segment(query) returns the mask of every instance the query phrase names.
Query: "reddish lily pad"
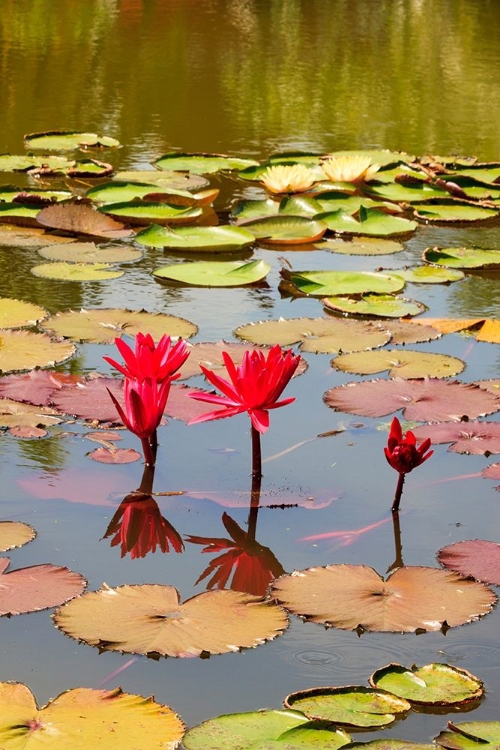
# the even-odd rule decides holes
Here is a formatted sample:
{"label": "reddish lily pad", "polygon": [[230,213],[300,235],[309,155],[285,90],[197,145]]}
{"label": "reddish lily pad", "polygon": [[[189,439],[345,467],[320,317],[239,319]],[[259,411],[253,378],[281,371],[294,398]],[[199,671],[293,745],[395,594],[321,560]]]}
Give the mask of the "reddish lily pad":
{"label": "reddish lily pad", "polygon": [[3,750],[14,750],[18,748],[39,745],[49,748],[70,748],[74,750],[85,750],[102,747],[108,750],[130,750],[160,748],[176,749],[184,732],[184,723],[170,707],[156,703],[153,699],[125,693],[119,688],[110,691],[78,688],[64,692],[45,706],[39,708],[32,693],[25,685],[18,683],[0,683],[0,742]]}
{"label": "reddish lily pad", "polygon": [[268,601],[240,592],[221,590],[202,593],[180,604],[178,591],[173,586],[146,584],[121,586],[117,588],[103,587],[100,591],[90,592],[59,609],[54,616],[55,625],[69,636],[106,650],[161,656],[186,657],[233,652],[257,646],[280,635],[288,626],[287,618],[283,611]]}
{"label": "reddish lily pad", "polygon": [[451,443],[448,450],[452,452],[480,455],[495,453],[500,453],[500,422],[472,421],[458,423],[434,424],[416,427],[413,431],[418,440],[423,440],[427,437],[431,438],[433,444],[446,443]]}
{"label": "reddish lily pad", "polygon": [[433,663],[419,667],[414,665],[410,668],[397,664],[390,664],[375,671],[368,680],[374,688],[380,688],[416,704],[437,706],[462,705],[475,701],[482,697],[484,691],[482,682],[467,671],[447,664]]}
{"label": "reddish lily pad", "polygon": [[102,214],[85,204],[69,203],[49,206],[41,210],[37,215],[37,222],[47,227],[80,235],[85,235],[108,239],[119,239],[131,236],[133,230],[125,229],[124,224]]}
{"label": "reddish lily pad", "polygon": [[2,521],[0,524],[0,551],[2,552],[23,546],[25,544],[33,540],[36,536],[36,532],[34,528],[25,523],[12,521]]}
{"label": "reddish lily pad", "polygon": [[98,376],[90,377],[71,387],[66,387],[54,393],[51,397],[51,403],[62,413],[88,420],[122,424],[117,411],[109,395],[108,388],[121,404],[123,401],[123,383],[122,379]]}
{"label": "reddish lily pad", "polygon": [[426,567],[401,567],[385,580],[373,569],[363,565],[349,565],[342,564],[307,569],[280,578],[273,583],[270,595],[289,611],[309,621],[346,630],[394,632],[437,631],[447,626],[452,627],[476,620],[490,612],[496,602],[496,595],[483,584],[468,580],[452,572]]}
{"label": "reddish lily pad", "polygon": [[381,727],[393,722],[399,714],[409,711],[411,707],[410,703],[402,698],[383,690],[361,686],[346,686],[344,687],[316,687],[295,692],[287,696],[284,702],[285,707],[302,711],[308,718],[331,721],[337,724],[366,728],[371,727]]}
{"label": "reddish lily pad", "polygon": [[86,454],[89,458],[97,462],[107,464],[126,464],[138,461],[142,458],[142,455],[134,449],[111,449],[102,447]]}
{"label": "reddish lily pad", "polygon": [[6,573],[10,560],[6,558],[0,558],[0,616],[9,615],[15,615],[37,611],[57,606],[82,593],[86,586],[86,580],[78,573],[73,572],[67,568],[46,564],[19,569]]}
{"label": "reddish lily pad", "polygon": [[47,430],[39,427],[26,425],[22,426],[17,426],[9,427],[8,431],[9,435],[19,438],[26,439],[36,438],[37,439],[42,438],[47,436],[48,434]]}
{"label": "reddish lily pad", "polygon": [[445,567],[463,575],[472,577],[485,583],[500,586],[500,543],[484,540],[467,540],[448,545],[440,549],[438,553],[438,561]]}
{"label": "reddish lily pad", "polygon": [[403,349],[385,349],[378,351],[358,352],[341,355],[332,361],[332,366],[342,371],[364,375],[373,374],[387,370],[390,377],[417,378],[434,377],[438,378],[451,377],[461,373],[466,364],[460,359],[448,355]]}
{"label": "reddish lily pad", "polygon": [[65,341],[55,341],[46,333],[36,333],[24,330],[1,330],[0,335],[0,371],[3,373],[27,370],[37,367],[48,367],[67,360],[75,354],[76,348],[72,343]]}
{"label": "reddish lily pad", "polygon": [[16,401],[22,401],[39,406],[47,406],[50,402],[50,397],[52,393],[60,389],[65,385],[75,384],[83,380],[82,376],[63,373],[47,370],[31,370],[30,372],[5,376],[0,379],[0,396],[4,399],[12,399]]}
{"label": "reddish lily pad", "polygon": [[460,422],[463,418],[474,419],[500,410],[500,398],[488,393],[473,384],[456,381],[445,381],[436,379],[406,380],[396,379],[355,382],[329,389],[324,396],[324,400],[327,405],[338,410],[363,416],[381,417],[403,408],[403,417],[408,421]]}

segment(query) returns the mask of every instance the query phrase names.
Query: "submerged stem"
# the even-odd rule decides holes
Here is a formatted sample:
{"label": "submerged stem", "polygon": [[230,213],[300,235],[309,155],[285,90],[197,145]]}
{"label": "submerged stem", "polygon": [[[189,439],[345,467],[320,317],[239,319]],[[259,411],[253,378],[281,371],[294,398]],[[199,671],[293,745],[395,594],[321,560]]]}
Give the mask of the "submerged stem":
{"label": "submerged stem", "polygon": [[399,506],[404,484],[405,478],[405,473],[401,472],[399,475],[398,482],[392,507],[392,511],[394,512],[399,510]]}

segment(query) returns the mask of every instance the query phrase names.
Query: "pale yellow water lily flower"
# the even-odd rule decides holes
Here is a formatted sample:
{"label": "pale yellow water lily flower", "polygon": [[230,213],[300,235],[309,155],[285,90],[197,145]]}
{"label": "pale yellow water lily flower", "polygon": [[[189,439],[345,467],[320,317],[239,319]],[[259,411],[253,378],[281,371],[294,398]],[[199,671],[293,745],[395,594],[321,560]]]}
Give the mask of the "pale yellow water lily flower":
{"label": "pale yellow water lily flower", "polygon": [[380,169],[380,165],[371,163],[371,158],[363,155],[346,155],[342,156],[331,156],[322,162],[322,167],[329,180],[336,182],[349,182],[354,183],[365,182],[371,179],[376,172]]}
{"label": "pale yellow water lily flower", "polygon": [[295,164],[291,165],[277,165],[269,167],[262,174],[261,179],[264,185],[269,192],[275,194],[303,192],[311,187],[317,180],[316,176],[313,171],[300,164]]}

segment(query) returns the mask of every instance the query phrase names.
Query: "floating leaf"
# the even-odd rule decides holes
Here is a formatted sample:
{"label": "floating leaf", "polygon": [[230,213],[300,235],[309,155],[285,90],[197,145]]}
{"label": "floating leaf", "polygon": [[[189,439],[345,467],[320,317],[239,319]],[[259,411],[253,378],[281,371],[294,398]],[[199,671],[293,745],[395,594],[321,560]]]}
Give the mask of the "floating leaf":
{"label": "floating leaf", "polygon": [[[448,450],[451,452],[481,455],[488,453],[500,453],[500,422],[465,421],[458,424],[454,423],[425,425],[425,429],[421,426],[415,428],[414,433],[418,439],[424,439],[429,436],[433,443],[451,443]],[[422,436],[425,430],[425,437]]]}
{"label": "floating leaf", "polygon": [[444,189],[434,185],[419,181],[412,184],[390,183],[374,186],[370,186],[370,194],[372,197],[391,201],[409,203],[422,203],[437,198],[445,198],[449,197],[449,193]]}
{"label": "floating leaf", "polygon": [[271,748],[287,750],[336,750],[350,741],[350,737],[344,730],[335,728],[329,722],[312,722],[300,711],[266,709],[254,712],[222,715],[204,722],[188,731],[183,739],[183,746],[188,750],[251,750]]}
{"label": "floating leaf", "polygon": [[109,136],[99,136],[94,133],[75,132],[74,131],[56,130],[30,134],[24,136],[26,144],[29,148],[48,150],[57,150],[61,151],[81,148],[104,147],[116,147],[120,145],[119,141]]}
{"label": "floating leaf", "polygon": [[465,368],[465,363],[459,359],[448,355],[403,349],[391,349],[380,351],[357,352],[341,355],[332,361],[332,366],[341,371],[363,375],[374,374],[388,370],[390,377],[413,378],[433,377],[438,378],[451,377],[460,373]]}
{"label": "floating leaf", "polygon": [[490,394],[474,385],[457,381],[447,381],[435,379],[415,380],[407,380],[397,378],[389,380],[380,379],[369,381],[355,382],[329,389],[324,396],[324,400],[327,405],[337,410],[362,416],[381,417],[401,409],[405,420],[410,421],[460,422],[463,418],[474,419],[500,410],[500,398]]}
{"label": "floating leaf", "polygon": [[328,309],[353,315],[357,315],[383,317],[397,317],[418,315],[424,312],[426,308],[423,304],[413,300],[390,295],[376,294],[365,294],[358,297],[336,296],[328,297],[321,300],[322,304]]}
{"label": "floating leaf", "polygon": [[54,341],[45,333],[35,333],[23,330],[1,330],[0,335],[0,372],[4,373],[31,369],[35,367],[48,367],[64,361],[74,355],[75,351],[74,345],[68,342]]}
{"label": "floating leaf", "polygon": [[391,343],[405,345],[407,344],[420,343],[437,339],[441,335],[439,331],[430,325],[426,325],[416,326],[412,325],[413,320],[393,320],[389,321],[379,321],[379,325],[388,330],[391,335]]}
{"label": "floating leaf", "polygon": [[196,174],[205,174],[212,173],[224,170],[240,170],[259,164],[254,160],[214,154],[170,152],[159,158],[154,163],[159,169],[179,171],[189,171]]}
{"label": "floating leaf", "polygon": [[156,269],[152,275],[159,280],[172,281],[192,286],[213,287],[230,287],[254,284],[264,279],[271,269],[270,265],[261,260],[248,261],[250,262],[240,261],[209,261],[191,262],[166,266]]}
{"label": "floating leaf", "polygon": [[41,157],[21,155],[21,156],[6,154],[0,155],[0,171],[10,172],[11,171],[28,172],[35,175],[39,172],[43,172],[45,176],[63,172],[68,168],[72,166],[75,162],[64,157],[58,156],[45,156]]}
{"label": "floating leaf", "polygon": [[93,236],[108,239],[118,239],[131,236],[132,230],[124,228],[124,225],[84,204],[69,203],[49,206],[41,210],[37,216],[37,222],[50,228],[70,232],[77,234]]}
{"label": "floating leaf", "polygon": [[3,552],[19,547],[33,540],[36,536],[36,531],[29,525],[21,522],[7,521],[2,521],[0,524],[0,551]]}
{"label": "floating leaf", "polygon": [[125,245],[118,245],[103,247],[99,247],[91,242],[73,242],[68,244],[63,244],[43,247],[38,250],[39,255],[51,261],[60,261],[72,263],[107,264],[130,262],[139,260],[142,256],[142,251]]}
{"label": "floating leaf", "polygon": [[71,387],[67,387],[54,392],[51,396],[51,402],[60,412],[80,418],[94,421],[116,423],[121,424],[121,420],[109,395],[109,390],[121,405],[123,403],[123,383],[121,379],[116,378],[89,376],[86,380]]}
{"label": "floating leaf", "polygon": [[465,670],[442,663],[434,663],[419,667],[413,665],[410,669],[399,664],[390,664],[375,671],[370,678],[369,682],[374,687],[383,689],[413,703],[437,706],[462,704],[479,699],[484,693],[482,682]]}
{"label": "floating leaf", "polygon": [[56,626],[69,636],[106,650],[165,656],[184,657],[227,653],[258,646],[282,633],[288,625],[287,617],[281,609],[258,597],[229,590],[219,590],[202,593],[180,604],[178,591],[173,586],[146,584],[142,585],[127,585],[90,592],[57,611],[54,618]]}
{"label": "floating leaf", "polygon": [[46,233],[42,228],[20,228],[8,225],[0,225],[0,246],[36,248],[62,243],[71,243],[73,238],[62,237]]}
{"label": "floating leaf", "polygon": [[38,216],[41,210],[40,204],[35,203],[29,204],[13,202],[9,203],[5,202],[0,202],[0,222],[4,222],[29,227],[38,227]]}
{"label": "floating leaf", "polygon": [[388,738],[381,740],[374,740],[367,742],[355,742],[350,744],[350,750],[436,750],[435,744],[421,744],[412,742],[405,740],[401,740]]}
{"label": "floating leaf", "polygon": [[369,237],[363,238],[353,237],[351,241],[343,239],[329,239],[317,245],[318,249],[326,250],[331,252],[352,255],[381,255],[398,253],[404,250],[404,245],[395,241]]}
{"label": "floating leaf", "polygon": [[63,421],[60,416],[54,409],[43,406],[37,406],[20,402],[3,397],[0,401],[0,426],[9,428],[16,427],[33,427],[46,426],[59,424]]}
{"label": "floating leaf", "polygon": [[147,225],[153,222],[160,224],[184,224],[193,222],[202,215],[202,208],[198,207],[188,207],[173,205],[163,202],[154,202],[138,200],[116,203],[108,203],[98,208],[98,211],[105,214],[124,221],[129,224],[138,225]]}
{"label": "floating leaf", "polygon": [[373,272],[347,271],[330,271],[326,270],[312,271],[291,271],[282,268],[281,275],[290,287],[291,291],[295,291],[300,294],[315,296],[350,295],[368,293],[387,293],[400,291],[405,285],[404,280],[399,276]]}
{"label": "floating leaf", "polygon": [[31,268],[31,273],[36,276],[50,279],[76,282],[95,281],[102,281],[109,280],[121,277],[125,271],[113,269],[109,264],[101,263],[86,263],[82,264],[62,262],[54,262],[37,265]]}
{"label": "floating leaf", "polygon": [[184,732],[184,724],[180,718],[171,708],[154,702],[153,698],[124,693],[120,687],[110,691],[78,688],[64,692],[41,709],[37,706],[33,694],[25,685],[18,683],[0,683],[0,740],[3,750],[16,750],[21,747],[40,745],[49,748],[71,748],[77,750],[102,747],[108,750],[130,750],[160,748],[176,749]]}
{"label": "floating leaf", "polygon": [[152,313],[141,310],[131,310],[115,308],[107,309],[93,309],[58,313],[44,322],[43,328],[56,334],[78,342],[110,344],[114,342],[115,337],[120,337],[124,335],[134,336],[138,333],[148,331],[156,342],[165,334],[175,337],[189,338],[195,334],[198,329],[196,325],[180,317],[159,313]]}
{"label": "floating leaf", "polygon": [[102,446],[87,454],[89,458],[97,462],[107,464],[126,464],[138,461],[142,458],[142,455],[134,449],[109,449]]}
{"label": "floating leaf", "polygon": [[418,226],[416,222],[399,217],[390,215],[377,209],[366,209],[361,206],[358,219],[342,211],[337,211],[320,214],[317,218],[324,222],[330,230],[340,234],[368,235],[382,237],[401,235],[413,232]]}
{"label": "floating leaf", "polygon": [[85,177],[106,177],[112,175],[113,171],[113,166],[110,164],[92,159],[85,160],[79,160],[72,166],[66,170],[66,174],[70,177],[74,178]]}
{"label": "floating leaf", "polygon": [[272,584],[271,596],[289,611],[309,621],[346,630],[393,632],[437,631],[442,629],[444,623],[451,628],[475,620],[490,612],[496,602],[496,595],[484,585],[464,578],[452,572],[426,567],[401,567],[385,580],[373,568],[363,565],[350,565],[342,564],[307,569],[279,578]]}
{"label": "floating leaf", "polygon": [[21,327],[33,326],[48,316],[47,311],[43,308],[31,303],[9,298],[0,298],[0,329],[20,328]]}
{"label": "floating leaf", "polygon": [[[438,561],[443,566],[467,577],[472,577],[482,582],[498,586],[500,585],[500,544],[492,541],[480,540],[468,540],[451,544],[440,549],[438,553]],[[483,476],[488,477],[487,470],[483,470]],[[498,474],[492,478],[500,478]]]}
{"label": "floating leaf", "polygon": [[442,199],[441,202],[434,202],[420,205],[415,208],[415,216],[418,218],[427,222],[469,222],[482,221],[496,218],[498,215],[498,211],[488,208],[481,207],[451,199],[449,200]]}
{"label": "floating leaf", "polygon": [[[162,189],[189,190],[198,190],[206,187],[210,184],[209,180],[197,174],[189,174],[180,172],[160,170],[140,170],[136,171],[124,171],[116,173],[113,177],[114,181],[135,182],[145,183],[158,186]],[[0,158],[0,167],[1,165],[1,156]]]}
{"label": "floating leaf", "polygon": [[500,259],[498,251],[471,247],[447,248],[434,247],[424,250],[422,257],[425,262],[447,267],[452,268],[495,268],[500,267]]}
{"label": "floating leaf", "polygon": [[[347,193],[336,190],[324,192],[316,188],[314,191],[315,197],[314,203],[320,207],[314,213],[328,213],[338,211],[352,215],[358,211],[361,206],[368,208],[375,208],[389,205],[361,195]],[[391,209],[400,210],[398,206],[391,206]]]}
{"label": "floating leaf", "polygon": [[247,221],[240,225],[250,232],[255,238],[260,239],[267,244],[304,244],[314,242],[321,238],[326,231],[327,227],[323,222],[313,220],[304,216],[288,215],[281,214],[277,216],[271,216],[266,218]]}
{"label": "floating leaf", "polygon": [[25,439],[29,439],[34,438],[39,439],[47,436],[48,434],[47,430],[37,427],[25,425],[26,426],[21,426],[17,425],[9,428],[8,431],[9,435],[20,438]]}
{"label": "floating leaf", "polygon": [[380,167],[386,167],[390,165],[402,163],[410,163],[415,161],[415,156],[404,152],[394,151],[383,149],[369,149],[365,150],[343,150],[332,152],[328,156],[362,156],[371,159],[372,163],[380,165]]}
{"label": "floating leaf", "polygon": [[233,332],[238,337],[258,345],[275,345],[288,346],[295,343],[301,342],[300,351],[328,353],[333,353],[341,351],[356,351],[384,346],[390,339],[390,333],[369,322],[328,318],[298,318],[263,321],[256,324],[251,323],[239,327]]}
{"label": "floating leaf", "polygon": [[75,573],[65,567],[59,567],[49,564],[33,566],[16,570],[6,573],[10,560],[6,558],[0,558],[0,616],[9,615],[15,615],[37,611],[57,606],[82,593],[86,586],[86,581],[79,573]]}
{"label": "floating leaf", "polygon": [[31,203],[39,203],[41,205],[68,199],[72,197],[72,192],[64,190],[36,189],[27,188],[23,189],[12,186],[0,186],[0,200],[8,202]]}
{"label": "floating leaf", "polygon": [[407,701],[383,690],[359,686],[347,686],[345,687],[317,687],[299,691],[288,695],[283,704],[288,708],[294,708],[301,711],[310,718],[327,720],[340,724],[359,727],[381,727],[393,722],[398,714],[406,712],[412,707]]}
{"label": "floating leaf", "polygon": [[153,225],[137,233],[135,240],[141,244],[148,246],[187,251],[225,252],[242,250],[252,244],[255,240],[253,234],[242,227],[228,225],[215,227],[179,227],[174,230],[164,227]]}
{"label": "floating leaf", "polygon": [[232,205],[231,212],[232,216],[239,222],[256,219],[260,219],[278,214],[280,203],[269,198],[260,200],[241,200]]}
{"label": "floating leaf", "polygon": [[31,370],[30,372],[5,376],[0,379],[0,396],[4,399],[12,399],[15,401],[24,401],[36,405],[48,405],[50,401],[50,397],[53,392],[62,388],[63,385],[74,384],[83,380],[82,376],[67,374],[54,371],[42,370]]}
{"label": "floating leaf", "polygon": [[493,722],[478,721],[455,724],[448,721],[448,728],[453,731],[443,731],[435,740],[437,744],[450,750],[476,750],[479,746],[483,750],[496,750],[500,745],[500,722],[492,721]]}
{"label": "floating leaf", "polygon": [[387,269],[387,272],[401,276],[406,282],[415,283],[429,283],[434,284],[455,282],[463,279],[465,275],[463,272],[457,270],[440,268],[433,266],[416,266],[403,269]]}

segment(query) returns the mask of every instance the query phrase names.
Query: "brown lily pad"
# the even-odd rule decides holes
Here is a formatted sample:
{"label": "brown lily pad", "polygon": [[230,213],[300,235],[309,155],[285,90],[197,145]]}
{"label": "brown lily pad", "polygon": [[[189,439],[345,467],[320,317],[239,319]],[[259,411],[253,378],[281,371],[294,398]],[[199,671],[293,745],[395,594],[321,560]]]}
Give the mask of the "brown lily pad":
{"label": "brown lily pad", "polygon": [[138,461],[142,458],[141,454],[137,451],[133,449],[110,449],[102,446],[87,454],[89,458],[97,462],[107,464],[126,464]]}
{"label": "brown lily pad", "polygon": [[95,210],[86,204],[69,203],[51,205],[41,210],[37,216],[37,223],[50,228],[81,235],[85,235],[107,239],[117,239],[132,236],[132,230],[125,229],[125,225]]}
{"label": "brown lily pad", "polygon": [[233,652],[245,648],[255,647],[281,634],[288,625],[287,617],[282,610],[268,601],[240,592],[221,590],[202,593],[180,604],[178,591],[170,585],[123,585],[117,588],[103,587],[100,591],[90,592],[58,610],[54,617],[55,625],[67,635],[105,650],[160,656],[186,657]]}
{"label": "brown lily pad", "polygon": [[54,409],[43,406],[37,406],[4,398],[0,400],[0,426],[9,428],[20,427],[41,427],[60,424],[63,421],[60,414]]}
{"label": "brown lily pad", "polygon": [[48,431],[42,428],[34,426],[25,425],[23,426],[14,426],[9,428],[8,432],[11,436],[24,439],[30,439],[34,438],[39,439],[48,436]]}
{"label": "brown lily pad", "polygon": [[500,586],[500,543],[484,540],[467,540],[448,545],[440,549],[438,553],[438,560],[441,565],[462,575],[472,577],[485,583]]}
{"label": "brown lily pad", "polygon": [[346,630],[394,632],[436,631],[473,621],[489,613],[496,602],[496,595],[483,584],[468,580],[452,572],[426,567],[401,567],[384,580],[375,570],[367,566],[343,564],[312,568],[281,577],[272,586],[270,595],[289,611],[309,621]]}
{"label": "brown lily pad", "polygon": [[6,573],[10,560],[6,558],[0,558],[0,616],[7,615],[14,615],[37,611],[57,606],[82,593],[86,586],[86,580],[78,573],[72,572],[68,568],[45,564],[19,569]]}
{"label": "brown lily pad", "polygon": [[433,444],[446,443],[451,443],[448,450],[451,452],[481,455],[493,453],[500,453],[500,422],[472,421],[458,423],[434,424],[416,427],[413,431],[417,440],[423,440],[429,437]]}
{"label": "brown lily pad", "polygon": [[49,406],[51,394],[66,386],[74,385],[84,381],[83,376],[69,374],[48,370],[32,370],[26,373],[18,373],[2,377],[0,381],[0,396],[4,399],[10,399],[40,406]]}

